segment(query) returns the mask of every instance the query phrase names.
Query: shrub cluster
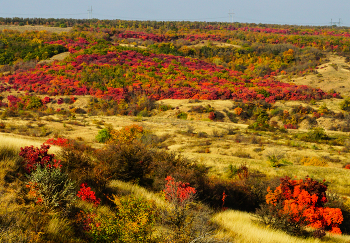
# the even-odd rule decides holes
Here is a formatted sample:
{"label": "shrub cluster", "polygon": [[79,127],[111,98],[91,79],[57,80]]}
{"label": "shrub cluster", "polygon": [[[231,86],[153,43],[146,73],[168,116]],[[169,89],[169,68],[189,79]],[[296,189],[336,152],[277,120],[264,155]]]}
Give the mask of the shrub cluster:
{"label": "shrub cluster", "polygon": [[325,235],[321,231],[329,231],[336,234],[341,234],[341,231],[339,227],[343,220],[342,211],[338,208],[334,208],[324,207],[327,200],[326,191],[328,186],[323,182],[319,182],[308,177],[300,180],[293,180],[288,177],[281,178],[281,183],[274,191],[268,188],[268,193],[266,196],[266,204],[262,206],[260,210],[257,211],[261,221],[272,227],[281,229],[292,234],[302,235],[301,234],[306,234],[305,227],[311,227],[315,229],[315,236],[321,237]]}

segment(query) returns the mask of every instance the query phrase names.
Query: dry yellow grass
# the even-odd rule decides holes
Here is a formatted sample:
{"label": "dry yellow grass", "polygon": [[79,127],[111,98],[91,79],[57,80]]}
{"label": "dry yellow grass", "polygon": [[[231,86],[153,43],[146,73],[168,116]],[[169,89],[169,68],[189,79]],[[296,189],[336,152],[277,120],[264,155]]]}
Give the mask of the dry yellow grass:
{"label": "dry yellow grass", "polygon": [[[35,147],[39,147],[47,140],[45,139],[36,139],[17,135],[9,134],[4,134],[0,133],[0,147],[7,147],[12,148],[19,151],[21,147],[29,146],[33,145]],[[49,152],[55,154],[60,151],[60,147],[56,146],[51,146]]]}
{"label": "dry yellow grass", "polygon": [[162,207],[164,208],[171,207],[170,203],[169,203],[162,198],[159,194],[153,193],[142,187],[134,184],[117,180],[112,180],[107,186],[113,189],[116,189],[128,192],[139,196],[147,200],[155,202],[158,207]]}
{"label": "dry yellow grass", "polygon": [[340,93],[341,95],[348,96],[350,95],[349,83],[350,83],[349,73],[350,68],[349,64],[345,61],[345,57],[337,56],[339,55],[329,54],[328,56],[329,62],[323,64],[319,66],[318,65],[317,74],[312,73],[305,76],[300,77],[296,76],[292,77],[289,77],[285,75],[279,77],[281,81],[288,82],[292,82],[298,85],[307,85],[313,87],[320,88],[326,91],[333,89]]}
{"label": "dry yellow grass", "polygon": [[13,25],[0,25],[0,31],[7,29],[8,30],[13,30],[22,32],[27,31],[45,31],[59,33],[65,32],[69,32],[72,28],[73,27],[62,28],[58,27],[40,26],[35,26],[27,25],[23,26]]}
{"label": "dry yellow grass", "polygon": [[297,237],[291,236],[281,231],[270,229],[264,226],[254,222],[251,220],[254,218],[251,214],[243,212],[231,210],[227,210],[227,211],[219,213],[214,216],[212,220],[217,223],[223,228],[228,231],[228,233],[234,236],[235,243],[300,243],[317,243],[321,242],[334,243],[341,243],[350,242],[350,236],[344,235],[331,235],[329,234],[321,240],[311,238],[305,239]]}

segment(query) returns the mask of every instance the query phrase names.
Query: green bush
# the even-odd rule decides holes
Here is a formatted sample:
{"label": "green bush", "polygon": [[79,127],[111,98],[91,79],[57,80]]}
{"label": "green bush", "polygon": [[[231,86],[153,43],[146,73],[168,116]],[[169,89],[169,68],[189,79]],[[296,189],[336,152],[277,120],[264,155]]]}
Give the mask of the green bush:
{"label": "green bush", "polygon": [[74,201],[76,197],[75,183],[74,183],[69,179],[67,174],[61,172],[61,168],[50,168],[38,166],[36,170],[30,174],[28,186],[31,187],[31,192],[34,193],[38,201],[36,202],[41,202],[47,207],[69,207]]}
{"label": "green bush", "polygon": [[170,105],[161,104],[160,106],[159,104],[159,110],[161,111],[165,111],[175,109]]}
{"label": "green bush", "polygon": [[143,199],[132,196],[127,196],[121,197],[113,196],[112,202],[115,204],[115,213],[89,212],[83,213],[84,228],[88,236],[94,242],[151,242],[153,229],[156,219],[156,215],[153,204]]}
{"label": "green bush", "polygon": [[150,117],[151,115],[151,113],[145,108],[144,110],[140,111],[137,115],[137,116],[142,117]]}
{"label": "green bush", "polygon": [[350,111],[350,97],[348,97],[340,103],[340,109],[346,111]]}
{"label": "green bush", "polygon": [[326,134],[324,129],[319,127],[315,127],[317,128],[314,128],[310,131],[307,133],[308,137],[308,139],[312,141],[327,140],[329,139],[328,135]]}
{"label": "green bush", "polygon": [[28,109],[35,109],[39,108],[43,105],[41,99],[38,97],[34,96],[30,96],[29,99],[28,103],[26,107]]}
{"label": "green bush", "polygon": [[108,141],[111,137],[110,129],[107,129],[105,128],[100,130],[95,138],[97,142],[102,143],[104,143]]}
{"label": "green bush", "polygon": [[186,120],[188,115],[187,113],[183,112],[179,112],[178,114],[177,112],[177,117],[178,119],[182,119]]}

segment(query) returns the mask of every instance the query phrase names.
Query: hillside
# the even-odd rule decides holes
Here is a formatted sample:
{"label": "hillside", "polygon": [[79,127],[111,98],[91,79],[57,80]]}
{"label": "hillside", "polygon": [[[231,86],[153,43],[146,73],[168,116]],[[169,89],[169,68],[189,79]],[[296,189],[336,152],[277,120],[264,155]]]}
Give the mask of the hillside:
{"label": "hillside", "polygon": [[198,242],[346,242],[350,240],[349,174],[350,144],[349,93],[349,29],[329,29],[325,27],[265,26],[220,23],[103,21],[87,23],[75,23],[50,20],[46,25],[25,26],[13,25],[0,18],[0,130],[1,189],[4,195],[0,208],[1,228],[0,239],[5,242],[114,242]]}

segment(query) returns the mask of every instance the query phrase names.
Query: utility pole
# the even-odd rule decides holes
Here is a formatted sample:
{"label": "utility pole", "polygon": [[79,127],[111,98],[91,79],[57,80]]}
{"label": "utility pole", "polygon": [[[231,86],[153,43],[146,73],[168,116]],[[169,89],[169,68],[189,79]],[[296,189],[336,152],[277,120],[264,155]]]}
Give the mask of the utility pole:
{"label": "utility pole", "polygon": [[340,27],[342,23],[342,21],[340,17],[339,20],[338,27]]}
{"label": "utility pole", "polygon": [[234,15],[233,9],[232,12],[227,13],[231,16],[231,23],[233,23],[233,19]]}
{"label": "utility pole", "polygon": [[89,19],[92,19],[92,5],[91,8],[87,10],[89,13]]}

